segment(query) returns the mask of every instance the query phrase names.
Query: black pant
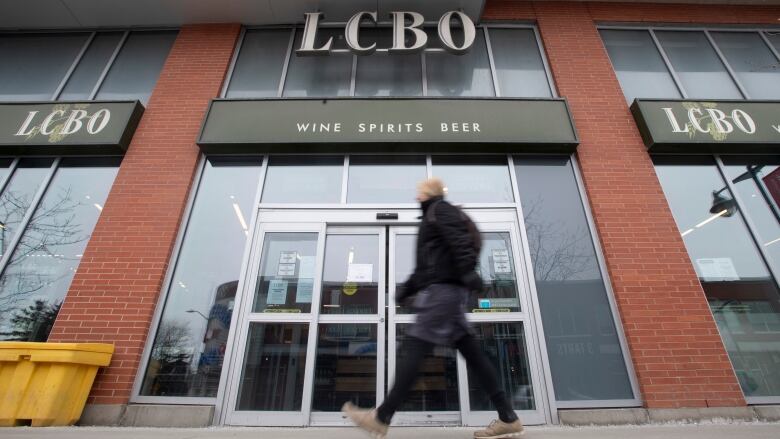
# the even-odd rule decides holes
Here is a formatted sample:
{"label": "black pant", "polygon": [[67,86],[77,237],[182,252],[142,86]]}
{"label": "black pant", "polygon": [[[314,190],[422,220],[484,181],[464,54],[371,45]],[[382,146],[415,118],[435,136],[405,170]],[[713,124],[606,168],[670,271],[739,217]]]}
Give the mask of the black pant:
{"label": "black pant", "polygon": [[[377,417],[382,423],[389,424],[398,407],[403,403],[419,376],[419,370],[424,357],[432,351],[435,345],[426,341],[413,337],[409,337],[402,347],[405,354],[400,361],[396,370],[395,382],[390,392],[382,405],[377,408]],[[471,334],[461,338],[454,346],[466,359],[468,367],[479,372],[474,374],[478,377],[482,388],[490,397],[497,409],[500,419],[504,422],[513,422],[517,417],[504,393],[500,388],[496,373],[494,369],[481,349],[476,339]]]}

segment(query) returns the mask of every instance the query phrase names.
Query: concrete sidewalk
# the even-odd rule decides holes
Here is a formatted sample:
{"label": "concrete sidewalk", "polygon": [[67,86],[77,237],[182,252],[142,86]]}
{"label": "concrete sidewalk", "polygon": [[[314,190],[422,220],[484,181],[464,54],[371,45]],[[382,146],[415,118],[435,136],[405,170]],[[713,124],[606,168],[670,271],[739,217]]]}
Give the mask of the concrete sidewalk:
{"label": "concrete sidewalk", "polygon": [[[19,427],[15,428],[0,428],[0,438],[7,439],[201,439],[345,439],[368,439],[367,435],[354,429],[349,428],[250,428],[220,427],[193,429],[82,427],[58,428],[40,428]],[[529,427],[524,439],[678,439],[780,439],[780,423],[751,423],[658,424],[654,425],[602,427],[561,427],[557,426]],[[391,430],[388,439],[415,439],[419,438],[434,439],[471,439],[473,428],[453,428],[431,427],[424,428],[396,427]]]}

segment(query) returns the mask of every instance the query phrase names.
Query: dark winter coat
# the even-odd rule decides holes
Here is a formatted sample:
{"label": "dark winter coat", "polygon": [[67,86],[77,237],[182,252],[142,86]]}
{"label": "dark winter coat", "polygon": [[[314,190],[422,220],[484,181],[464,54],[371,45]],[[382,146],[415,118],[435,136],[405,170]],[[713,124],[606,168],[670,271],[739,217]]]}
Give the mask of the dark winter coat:
{"label": "dark winter coat", "polygon": [[[478,259],[472,238],[458,208],[439,197],[434,197],[422,203],[423,214],[417,238],[415,270],[395,298],[399,302],[432,284],[442,283],[462,285],[472,290],[481,287],[481,280],[475,271]],[[428,211],[434,209],[433,213]]]}

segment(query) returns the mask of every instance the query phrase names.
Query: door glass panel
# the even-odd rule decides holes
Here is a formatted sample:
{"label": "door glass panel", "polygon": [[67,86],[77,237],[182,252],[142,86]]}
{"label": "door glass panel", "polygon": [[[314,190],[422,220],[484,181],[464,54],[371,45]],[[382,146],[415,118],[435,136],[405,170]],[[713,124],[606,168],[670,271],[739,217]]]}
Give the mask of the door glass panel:
{"label": "door glass panel", "polygon": [[510,236],[509,232],[482,232],[483,245],[480,257],[480,262],[477,269],[482,277],[483,281],[483,288],[475,295],[470,295],[467,307],[472,312],[521,312],[520,301],[518,295],[517,280]]}
{"label": "door glass panel", "polygon": [[272,232],[266,234],[261,257],[261,267],[256,289],[253,312],[310,313],[313,294],[316,261],[317,233],[281,232]]}
{"label": "door glass panel", "polygon": [[433,156],[432,167],[433,175],[442,178],[447,188],[448,197],[456,203],[492,203],[513,202],[513,196],[506,156],[483,157],[465,156],[457,156],[439,157]]}
{"label": "door glass panel", "polygon": [[329,234],[326,240],[325,257],[322,287],[322,302],[321,313],[326,314],[376,314],[378,307],[378,288],[379,270],[385,270],[379,264],[379,235],[347,235]]}
{"label": "door glass panel", "polygon": [[[405,234],[395,236],[395,271],[394,275],[396,291],[405,287],[405,282],[413,272],[415,266],[416,254],[416,245],[417,235]],[[396,313],[403,314],[412,313],[411,308],[407,307],[405,303],[396,303]]]}
{"label": "door glass panel", "polygon": [[376,403],[377,349],[377,324],[320,324],[318,331],[318,339],[314,379],[312,411],[338,412],[344,403],[350,401],[361,407],[373,407]]}
{"label": "door glass panel", "polygon": [[[452,348],[437,346],[424,360],[420,369],[420,376],[405,402],[398,411],[455,411],[460,410],[458,389],[458,383],[456,357],[456,351]],[[397,348],[396,357],[396,366],[404,361],[405,354],[404,347],[405,335],[408,325],[396,325]]]}
{"label": "door glass panel", "polygon": [[249,331],[237,405],[237,410],[292,411],[301,411],[304,377],[308,339],[308,324],[278,323],[251,323]]}
{"label": "door glass panel", "polygon": [[[513,323],[484,323],[475,325],[476,337],[479,343],[493,365],[499,378],[501,388],[506,394],[515,410],[535,410],[535,404],[523,327],[521,322]],[[471,410],[478,411],[496,411],[489,397],[481,388],[477,374],[469,368],[468,375]]]}

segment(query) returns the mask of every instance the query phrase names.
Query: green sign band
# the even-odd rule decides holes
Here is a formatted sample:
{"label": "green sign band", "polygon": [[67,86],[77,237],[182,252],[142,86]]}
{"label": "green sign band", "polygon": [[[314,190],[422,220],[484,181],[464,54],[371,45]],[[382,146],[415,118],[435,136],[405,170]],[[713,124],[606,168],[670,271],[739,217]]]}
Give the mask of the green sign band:
{"label": "green sign band", "polygon": [[636,99],[630,107],[646,145],[651,152],[771,153],[780,152],[780,101],[715,100],[711,101]]}
{"label": "green sign band", "polygon": [[510,151],[573,152],[579,142],[566,101],[562,99],[377,99],[346,98],[342,99],[315,99],[212,100],[198,143],[205,152],[213,153],[254,152],[378,152],[422,151],[419,144],[427,144],[425,151],[475,151],[473,143],[480,143],[479,151]]}
{"label": "green sign band", "polygon": [[71,154],[94,153],[121,153],[125,151],[145,109],[138,101],[89,101],[87,102],[17,102],[0,104],[0,151],[7,154]]}

